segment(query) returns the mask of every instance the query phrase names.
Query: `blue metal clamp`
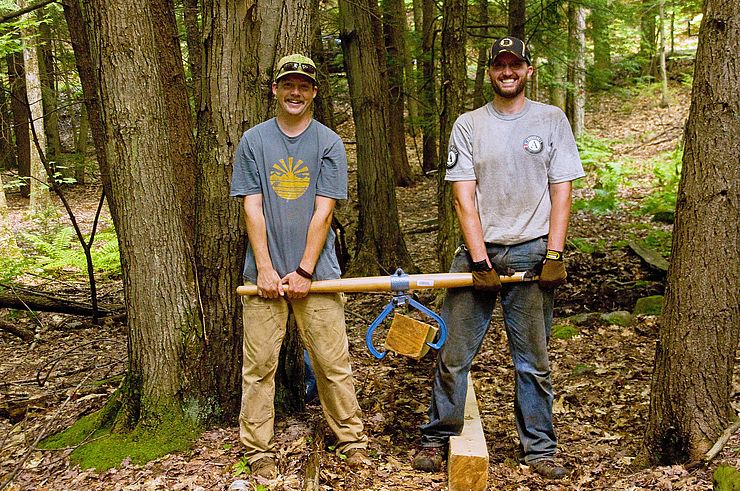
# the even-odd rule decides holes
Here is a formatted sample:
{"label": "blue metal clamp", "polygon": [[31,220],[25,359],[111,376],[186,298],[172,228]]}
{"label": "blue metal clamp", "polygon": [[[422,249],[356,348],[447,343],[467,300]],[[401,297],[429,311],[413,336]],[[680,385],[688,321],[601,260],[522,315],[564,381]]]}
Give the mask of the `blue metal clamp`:
{"label": "blue metal clamp", "polygon": [[426,344],[434,349],[440,349],[446,340],[447,334],[446,324],[442,318],[436,313],[412,298],[405,293],[410,287],[408,275],[404,273],[402,269],[397,269],[395,273],[391,276],[391,290],[394,291],[394,296],[389,303],[372,323],[368,329],[366,336],[366,344],[369,351],[378,359],[382,359],[386,356],[387,352],[379,352],[373,345],[372,338],[374,331],[393,310],[398,307],[407,304],[415,308],[438,323],[440,329],[438,338],[436,342],[427,342]]}

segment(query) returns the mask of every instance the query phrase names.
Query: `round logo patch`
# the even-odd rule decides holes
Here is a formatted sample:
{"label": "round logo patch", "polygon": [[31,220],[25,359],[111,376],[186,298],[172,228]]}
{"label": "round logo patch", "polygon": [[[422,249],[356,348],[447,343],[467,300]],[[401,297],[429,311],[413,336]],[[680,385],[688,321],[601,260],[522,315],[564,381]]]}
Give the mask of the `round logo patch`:
{"label": "round logo patch", "polygon": [[310,183],[310,179],[308,167],[304,165],[302,160],[294,161],[293,157],[288,157],[287,164],[284,159],[280,159],[279,163],[275,163],[270,173],[270,183],[277,195],[286,200],[294,200],[299,198],[304,194]]}
{"label": "round logo patch", "polygon": [[458,156],[459,152],[455,145],[451,145],[449,149],[448,154],[446,165],[446,169],[451,169],[457,164]]}
{"label": "round logo patch", "polygon": [[540,153],[543,149],[544,145],[543,139],[541,137],[534,135],[527,137],[523,142],[523,148],[528,152],[532,154]]}

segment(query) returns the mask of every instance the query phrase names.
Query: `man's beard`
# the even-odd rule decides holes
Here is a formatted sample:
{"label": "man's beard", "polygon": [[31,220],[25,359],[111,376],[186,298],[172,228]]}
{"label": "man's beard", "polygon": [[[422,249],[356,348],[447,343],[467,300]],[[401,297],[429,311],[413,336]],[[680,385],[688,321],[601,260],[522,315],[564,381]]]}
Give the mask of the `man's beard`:
{"label": "man's beard", "polygon": [[506,91],[501,88],[498,83],[494,82],[492,85],[494,92],[501,97],[508,99],[512,99],[516,97],[525,90],[527,81],[526,78],[519,78],[517,81],[513,91],[510,89],[506,90]]}

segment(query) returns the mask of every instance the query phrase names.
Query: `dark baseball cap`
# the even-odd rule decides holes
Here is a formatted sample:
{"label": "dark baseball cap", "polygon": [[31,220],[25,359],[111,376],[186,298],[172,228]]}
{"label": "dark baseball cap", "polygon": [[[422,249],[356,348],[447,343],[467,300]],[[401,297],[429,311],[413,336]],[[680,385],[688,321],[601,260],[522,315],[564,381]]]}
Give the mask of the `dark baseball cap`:
{"label": "dark baseball cap", "polygon": [[506,36],[495,41],[491,47],[488,62],[489,66],[492,65],[498,55],[503,52],[508,52],[512,54],[529,65],[531,65],[531,59],[529,50],[523,41],[513,36]]}

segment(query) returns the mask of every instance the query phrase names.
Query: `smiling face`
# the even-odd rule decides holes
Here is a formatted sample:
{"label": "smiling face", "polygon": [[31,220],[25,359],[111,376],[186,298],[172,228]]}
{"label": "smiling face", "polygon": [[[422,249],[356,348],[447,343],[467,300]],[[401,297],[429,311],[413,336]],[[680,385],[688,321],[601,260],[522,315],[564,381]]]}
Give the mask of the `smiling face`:
{"label": "smiling face", "polygon": [[283,77],[271,87],[276,98],[278,110],[284,116],[299,118],[311,116],[311,107],[314,99],[317,93],[317,89],[309,78],[305,76],[297,74],[291,74]]}
{"label": "smiling face", "polygon": [[533,71],[532,67],[512,53],[507,52],[503,52],[497,55],[489,69],[488,72],[492,87],[496,95],[506,99],[514,99],[518,97],[524,97],[523,93],[528,79]]}

